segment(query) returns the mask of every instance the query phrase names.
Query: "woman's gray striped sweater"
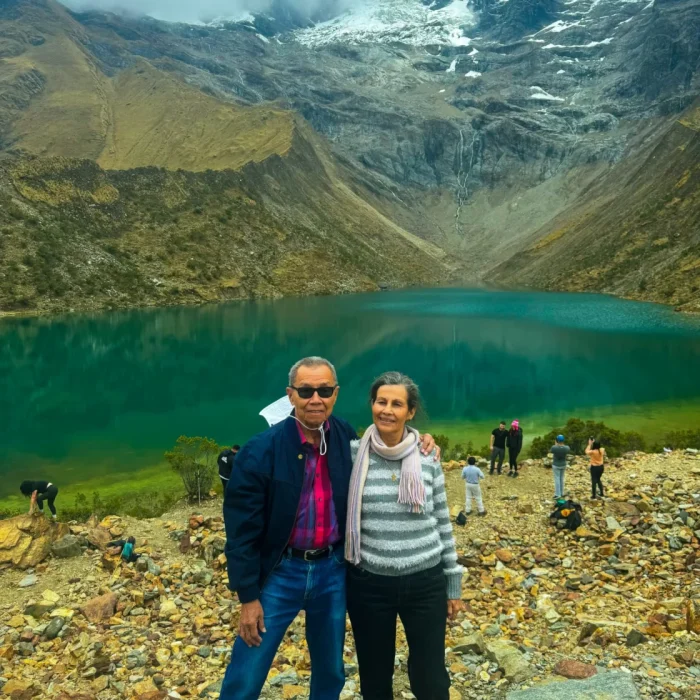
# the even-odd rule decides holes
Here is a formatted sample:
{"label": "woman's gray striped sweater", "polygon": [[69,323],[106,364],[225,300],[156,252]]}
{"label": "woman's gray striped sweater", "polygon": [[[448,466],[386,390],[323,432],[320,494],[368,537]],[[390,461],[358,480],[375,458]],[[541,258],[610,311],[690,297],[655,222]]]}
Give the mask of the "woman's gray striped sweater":
{"label": "woman's gray striped sweater", "polygon": [[[398,497],[401,462],[385,460],[370,449],[369,467],[362,497],[361,524],[361,567],[372,573],[393,576],[416,573],[442,564],[446,578],[448,598],[454,600],[461,598],[461,582],[463,570],[458,564],[445,488],[445,480],[441,465],[431,457],[421,457],[422,478],[427,498],[423,513],[412,513],[408,505],[398,503]],[[354,461],[358,452],[359,440],[351,443],[351,452]]]}

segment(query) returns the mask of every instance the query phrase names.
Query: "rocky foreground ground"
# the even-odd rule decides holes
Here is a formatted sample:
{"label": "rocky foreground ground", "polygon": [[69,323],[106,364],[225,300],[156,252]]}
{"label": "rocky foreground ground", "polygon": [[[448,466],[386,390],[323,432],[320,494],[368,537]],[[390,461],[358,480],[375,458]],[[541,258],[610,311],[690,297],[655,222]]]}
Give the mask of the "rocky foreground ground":
{"label": "rocky foreground ground", "polygon": [[[463,594],[468,610],[449,628],[446,659],[453,681],[452,697],[527,700],[579,698],[696,698],[700,696],[700,456],[693,454],[650,455],[632,454],[607,466],[604,481],[608,488],[606,500],[589,502],[588,470],[580,459],[568,471],[568,490],[584,507],[584,524],[574,533],[550,526],[552,472],[540,462],[526,462],[519,478],[487,477],[483,488],[488,515],[454,529],[465,572]],[[216,698],[237,624],[239,606],[226,585],[219,500],[193,513],[184,507],[158,519],[143,521],[114,517],[37,535],[32,549],[26,522],[0,523],[0,561],[20,563],[0,572],[0,695],[15,699],[78,700]],[[309,661],[301,615],[292,627],[272,668],[263,698],[308,697]],[[133,533],[143,556],[137,564],[125,565],[103,551],[108,538]],[[406,675],[407,650],[403,631],[398,628],[396,698],[411,698]],[[347,684],[342,699],[360,698],[352,636],[348,633],[346,651]],[[446,464],[450,504],[456,514],[464,498],[458,463]],[[53,536],[53,556],[32,567],[27,565],[41,555],[40,537]]]}

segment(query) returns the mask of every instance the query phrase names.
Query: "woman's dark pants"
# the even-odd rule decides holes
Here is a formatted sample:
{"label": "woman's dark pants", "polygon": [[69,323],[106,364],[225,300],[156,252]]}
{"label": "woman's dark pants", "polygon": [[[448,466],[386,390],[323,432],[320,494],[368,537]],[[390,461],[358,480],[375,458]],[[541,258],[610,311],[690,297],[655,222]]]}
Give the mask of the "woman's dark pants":
{"label": "woman's dark pants", "polygon": [[[55,503],[55,499],[58,493],[58,488],[52,484],[45,493],[49,509],[54,517],[57,513],[54,503]],[[43,512],[43,500],[38,498],[37,499],[37,504],[40,511]]]}
{"label": "woman's dark pants", "polygon": [[596,487],[598,487],[601,497],[604,497],[603,486],[601,480],[602,476],[604,472],[604,466],[591,466],[590,469],[591,478],[592,494],[592,498],[596,498]]}
{"label": "woman's dark pants", "polygon": [[394,671],[397,617],[402,620],[409,648],[408,672],[411,689],[417,700],[449,700],[450,681],[445,664],[445,641],[447,617],[447,603],[446,582],[442,565],[425,571],[405,576],[379,576],[355,567],[349,567],[347,591],[348,610],[355,640],[363,700],[393,700],[392,680]]}
{"label": "woman's dark pants", "polygon": [[509,461],[510,471],[513,472],[513,471],[517,473],[518,468],[518,464],[517,459],[520,451],[514,448],[509,448]]}

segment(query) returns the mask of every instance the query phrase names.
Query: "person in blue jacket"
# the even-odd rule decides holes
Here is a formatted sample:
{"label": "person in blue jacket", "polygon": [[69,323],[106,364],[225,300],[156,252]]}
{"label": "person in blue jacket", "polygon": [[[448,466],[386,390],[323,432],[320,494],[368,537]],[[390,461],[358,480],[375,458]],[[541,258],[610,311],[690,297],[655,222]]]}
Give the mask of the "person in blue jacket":
{"label": "person in blue jacket", "polygon": [[[306,635],[312,666],[310,700],[337,700],[345,683],[343,654],[346,620],[344,541],[349,483],[353,465],[350,453],[350,442],[358,437],[349,423],[332,415],[339,389],[336,371],[330,361],[316,356],[298,361],[290,370],[287,394],[294,408],[291,416],[250,440],[239,453],[224,496],[224,511],[229,588],[237,594],[242,605],[238,633],[221,689],[220,700],[257,700],[286,630],[302,609],[306,614]],[[428,455],[435,446],[431,436],[423,436],[423,452]]]}

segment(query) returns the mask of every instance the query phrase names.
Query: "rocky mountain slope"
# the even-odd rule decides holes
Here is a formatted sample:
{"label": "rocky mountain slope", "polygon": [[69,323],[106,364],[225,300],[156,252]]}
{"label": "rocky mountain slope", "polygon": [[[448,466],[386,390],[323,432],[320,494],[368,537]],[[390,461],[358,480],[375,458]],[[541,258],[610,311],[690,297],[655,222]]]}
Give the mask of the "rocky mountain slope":
{"label": "rocky mountain slope", "polygon": [[679,117],[670,118],[667,127],[648,145],[635,149],[632,155],[612,168],[580,195],[577,203],[534,235],[535,243],[527,250],[502,266],[499,271],[515,283],[528,284],[536,280],[538,285],[553,289],[597,290],[602,289],[634,298],[649,299],[695,312],[700,310],[700,101]]}
{"label": "rocky mountain slope", "polygon": [[[700,593],[698,577],[700,459],[693,454],[649,455],[631,453],[607,466],[605,477],[608,499],[590,503],[582,498],[589,492],[589,476],[582,462],[571,465],[566,480],[573,495],[584,504],[584,524],[573,533],[548,524],[552,473],[538,461],[525,461],[518,480],[490,476],[483,486],[488,515],[454,528],[458,551],[465,570],[462,595],[467,608],[448,628],[446,659],[452,681],[451,699],[537,700],[595,698],[696,698],[700,689]],[[54,557],[0,571],[4,594],[0,609],[0,693],[12,698],[51,700],[177,700],[181,698],[216,698],[238,622],[240,604],[227,588],[221,503],[218,498],[195,515],[185,506],[154,520],[108,517],[70,526],[71,534],[53,543]],[[261,696],[267,700],[307,697],[310,668],[302,615],[293,622]],[[123,564],[103,549],[110,538],[135,535],[141,559],[135,564]],[[346,685],[341,700],[359,700],[358,668],[351,632],[346,636]],[[408,695],[406,636],[400,627],[397,640],[396,697]],[[464,489],[458,465],[445,464],[449,506],[455,512],[462,508]],[[12,533],[13,521],[3,521],[4,533]]]}
{"label": "rocky mountain slope", "polygon": [[[578,212],[596,207],[596,187],[632,203],[618,185],[663,139],[671,121],[691,108],[700,93],[700,3],[696,0],[509,0],[500,3],[489,0],[383,0],[328,4],[320,15],[302,16],[280,0],[264,15],[219,20],[198,26],[92,12],[68,13],[51,0],[8,0],[0,10],[0,145],[14,153],[91,159],[108,171],[154,166],[170,170],[235,169],[283,152],[299,115],[323,140],[315,142],[342,182],[381,223],[435,244],[450,255],[449,270],[429,248],[431,275],[405,268],[390,283],[427,282],[453,278],[567,288],[566,276],[555,283],[535,265],[536,243],[557,230],[557,222],[577,221]],[[692,232],[684,229],[661,250],[661,262],[648,268],[646,287],[621,265],[605,274],[567,285],[667,301],[693,309],[698,299],[693,273],[679,273],[680,291],[670,295],[660,289],[669,283],[668,269],[692,263]],[[623,234],[621,218],[604,246],[617,252],[616,242]],[[302,283],[300,291],[339,290]],[[385,281],[373,271],[371,284]]]}
{"label": "rocky mountain slope", "polygon": [[210,301],[285,294],[336,293],[377,289],[378,285],[435,284],[452,274],[444,252],[391,222],[352,187],[352,175],[330,153],[326,144],[299,115],[280,107],[238,105],[215,98],[141,58],[112,75],[85,48],[88,38],[80,24],[55,2],[14,2],[0,9],[0,27],[6,55],[0,67],[5,89],[0,100],[5,151],[0,161],[0,306],[5,311],[76,309]]}

